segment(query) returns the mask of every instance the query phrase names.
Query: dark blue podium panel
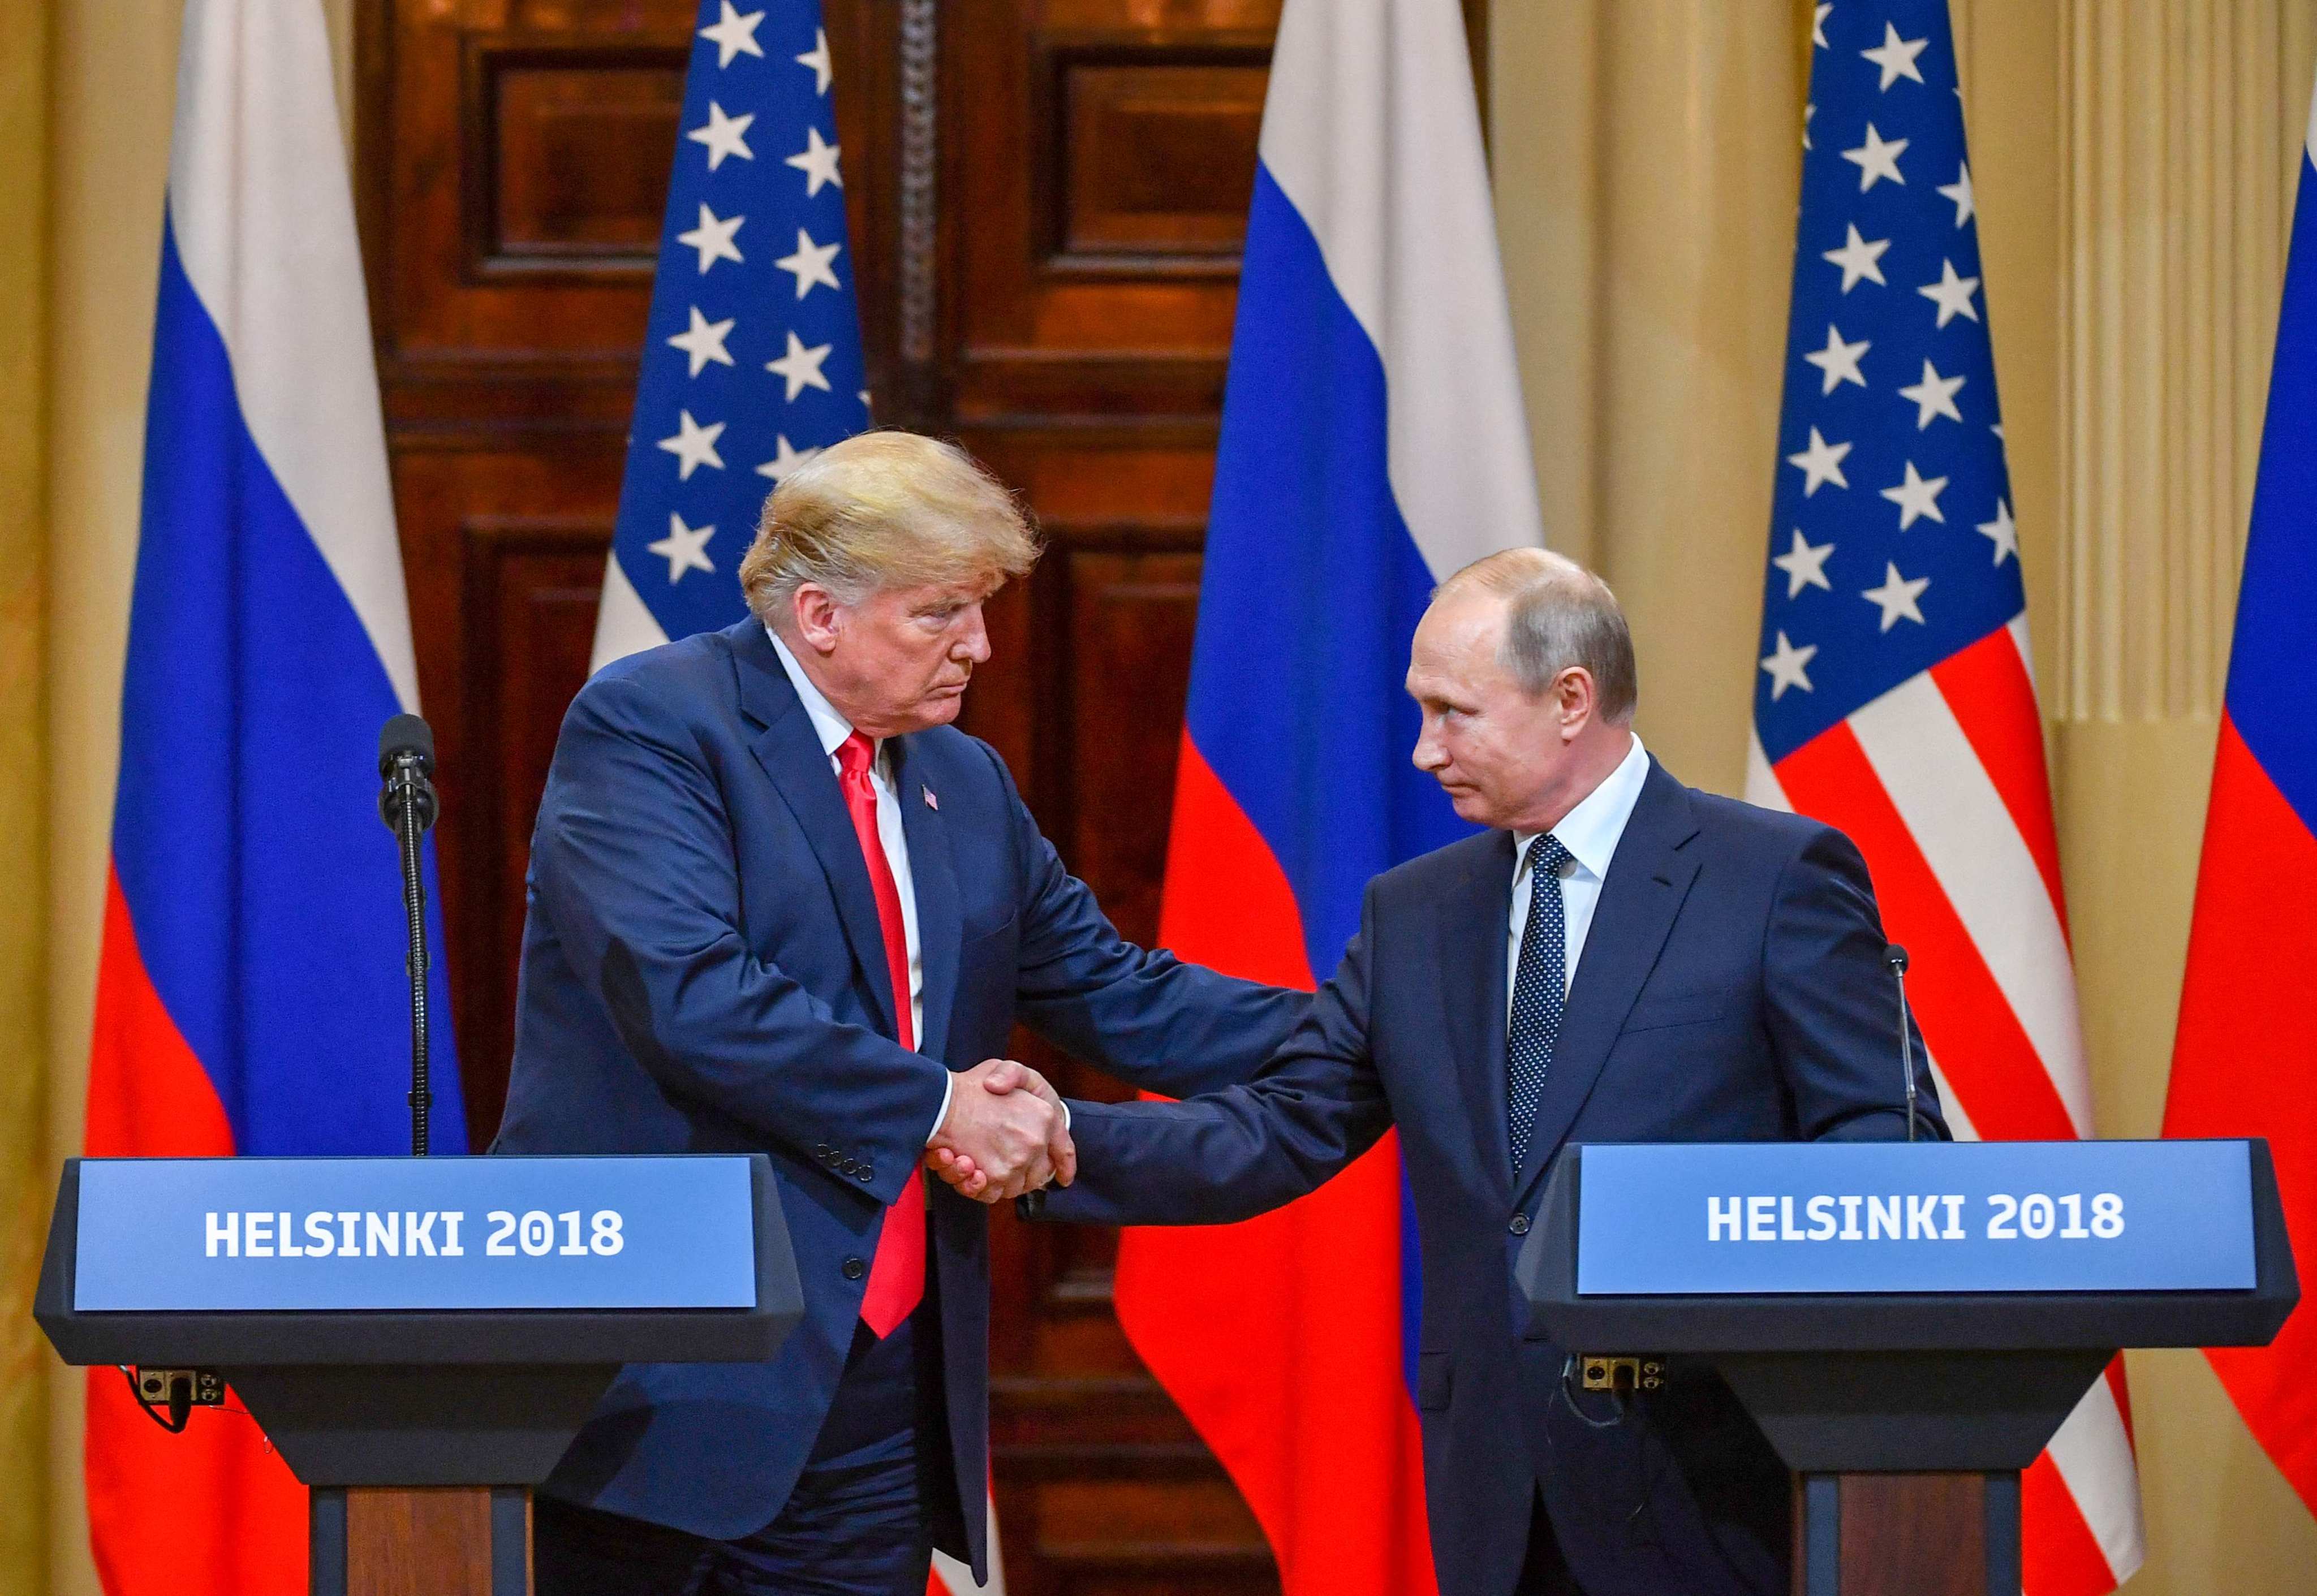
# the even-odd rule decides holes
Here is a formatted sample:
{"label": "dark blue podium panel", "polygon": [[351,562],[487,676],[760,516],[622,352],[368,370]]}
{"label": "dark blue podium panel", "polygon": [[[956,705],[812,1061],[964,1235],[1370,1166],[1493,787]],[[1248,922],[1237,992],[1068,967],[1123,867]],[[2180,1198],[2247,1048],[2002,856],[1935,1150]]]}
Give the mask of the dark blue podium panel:
{"label": "dark blue podium panel", "polygon": [[2030,1143],[1852,1143],[1587,1146],[1575,1280],[1579,1296],[2246,1291],[2257,1281],[2249,1148],[2237,1141],[2080,1142]]}
{"label": "dark blue podium panel", "polygon": [[93,1159],[81,1161],[73,1307],[78,1313],[755,1308],[758,1300],[751,1161],[737,1155],[651,1157]]}

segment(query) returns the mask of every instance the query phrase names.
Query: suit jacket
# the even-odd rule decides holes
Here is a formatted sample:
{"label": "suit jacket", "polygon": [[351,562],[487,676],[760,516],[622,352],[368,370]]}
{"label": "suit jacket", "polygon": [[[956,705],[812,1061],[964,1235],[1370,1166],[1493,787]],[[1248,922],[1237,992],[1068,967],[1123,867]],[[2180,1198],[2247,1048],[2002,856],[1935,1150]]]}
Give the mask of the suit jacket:
{"label": "suit jacket", "polygon": [[[1047,1217],[1112,1223],[1217,1223],[1249,1217],[1314,1189],[1396,1124],[1420,1233],[1424,1282],[1417,1388],[1434,1551],[1442,1596],[1504,1596],[1514,1588],[1540,1489],[1565,1559],[1590,1596],[1786,1590],[1788,1475],[1716,1375],[1676,1364],[1665,1392],[1636,1400],[1634,1418],[1597,1428],[1614,1410],[1578,1412],[1564,1388],[1565,1350],[1526,1333],[1512,1270],[1553,1160],[1567,1143],[1903,1137],[1905,1120],[1886,948],[1863,860],[1847,838],[1820,824],[1687,789],[1654,762],[1609,867],[1568,1000],[1525,1166],[1512,1170],[1507,1126],[1507,951],[1515,849],[1501,830],[1459,842],[1379,876],[1367,888],[1361,930],[1305,1022],[1253,1083],[1179,1105],[1073,1105],[1081,1169],[1075,1187],[1046,1194]],[[1921,1097],[1935,1122],[1937,1102],[1926,1078]]]}
{"label": "suit jacket", "polygon": [[[1124,942],[1040,833],[992,749],[947,727],[889,744],[914,878],[923,967],[921,1050],[898,1047],[888,964],[866,867],[828,756],[764,629],[753,620],[632,656],[598,673],[573,702],[560,732],[532,840],[512,1079],[496,1151],[515,1153],[768,1152],[805,1295],[805,1319],[768,1365],[632,1366],[623,1371],[546,1487],[566,1499],[723,1539],[751,1533],[777,1515],[813,1444],[843,1370],[885,1209],[915,1178],[943,1096],[944,1073],[1005,1054],[1015,1021],[1133,1083],[1179,1096],[1247,1079],[1309,1009],[1309,996],[1235,981]],[[984,1569],[989,1304],[986,1210],[932,1182],[927,1236],[956,1482],[974,1567]]]}

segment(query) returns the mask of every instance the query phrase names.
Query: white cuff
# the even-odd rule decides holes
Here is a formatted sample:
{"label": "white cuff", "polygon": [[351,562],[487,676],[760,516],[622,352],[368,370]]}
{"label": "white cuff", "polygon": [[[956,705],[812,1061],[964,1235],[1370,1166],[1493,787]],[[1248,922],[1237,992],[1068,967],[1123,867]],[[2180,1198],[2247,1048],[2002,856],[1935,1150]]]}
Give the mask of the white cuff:
{"label": "white cuff", "polygon": [[931,1129],[926,1139],[926,1145],[930,1146],[939,1135],[949,1111],[956,1078],[954,1074],[944,1070],[944,1096]]}

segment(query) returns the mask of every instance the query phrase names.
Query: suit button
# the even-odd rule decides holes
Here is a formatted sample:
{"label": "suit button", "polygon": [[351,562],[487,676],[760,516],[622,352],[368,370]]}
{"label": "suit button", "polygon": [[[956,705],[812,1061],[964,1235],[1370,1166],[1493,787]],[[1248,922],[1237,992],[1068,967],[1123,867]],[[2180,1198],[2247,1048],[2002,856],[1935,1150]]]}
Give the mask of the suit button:
{"label": "suit button", "polygon": [[873,1181],[874,1178],[873,1167],[869,1164],[864,1162],[859,1165],[857,1172],[858,1178],[864,1183]]}
{"label": "suit button", "polygon": [[859,1166],[856,1161],[848,1158],[842,1161],[838,1166],[842,1173],[850,1176],[857,1173]]}
{"label": "suit button", "polygon": [[842,1262],[842,1271],[847,1280],[859,1280],[867,1273],[867,1267],[863,1260],[857,1256],[848,1256]]}
{"label": "suit button", "polygon": [[819,1144],[815,1149],[816,1156],[824,1160],[831,1155],[831,1148],[826,1144]]}
{"label": "suit button", "polygon": [[1525,1215],[1516,1213],[1508,1222],[1508,1229],[1511,1234],[1516,1235],[1525,1235],[1531,1228],[1529,1218]]}

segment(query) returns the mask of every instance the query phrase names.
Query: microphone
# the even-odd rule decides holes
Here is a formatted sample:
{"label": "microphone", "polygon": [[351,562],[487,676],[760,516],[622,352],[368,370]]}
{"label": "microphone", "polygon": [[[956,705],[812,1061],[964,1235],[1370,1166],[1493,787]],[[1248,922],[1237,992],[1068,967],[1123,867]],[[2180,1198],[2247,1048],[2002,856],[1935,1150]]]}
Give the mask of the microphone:
{"label": "microphone", "polygon": [[430,830],[437,817],[439,803],[430,780],[434,764],[434,745],[431,727],[422,717],[400,713],[389,720],[381,730],[379,749],[379,775],[387,782],[379,800],[381,817],[390,829],[399,829],[397,804],[407,800],[416,807],[416,822],[419,831]]}
{"label": "microphone", "polygon": [[1910,1143],[1916,1140],[1918,1122],[1918,1087],[1911,1050],[1911,1026],[1905,988],[1905,976],[1910,963],[1908,952],[1902,946],[1894,943],[1885,946],[1884,961],[1892,973],[1898,999],[1898,1023],[1907,1120],[1907,1140]]}
{"label": "microphone", "polygon": [[416,715],[398,714],[385,723],[379,741],[379,772],[384,783],[378,801],[381,818],[396,834],[398,843],[408,946],[407,967],[411,990],[411,1087],[407,1100],[412,1114],[412,1154],[421,1157],[428,1153],[428,1122],[431,1102],[429,1064],[430,1019],[427,998],[428,958],[424,879],[421,866],[421,836],[436,821],[440,802],[430,780],[434,763],[434,738],[428,724]]}

